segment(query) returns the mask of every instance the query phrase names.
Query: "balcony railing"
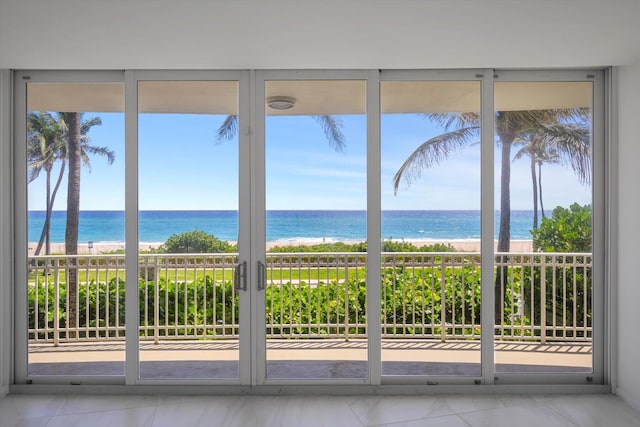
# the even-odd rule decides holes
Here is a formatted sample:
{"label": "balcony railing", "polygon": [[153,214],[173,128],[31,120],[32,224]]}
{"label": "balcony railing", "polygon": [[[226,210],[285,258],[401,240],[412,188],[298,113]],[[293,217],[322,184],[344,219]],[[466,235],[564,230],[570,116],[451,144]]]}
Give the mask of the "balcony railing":
{"label": "balcony railing", "polygon": [[[269,338],[363,338],[367,336],[366,302],[366,253],[268,253],[266,260],[266,333]],[[389,339],[412,337],[445,341],[456,339],[480,339],[481,270],[479,253],[386,253],[382,254],[381,279],[382,336]],[[139,333],[141,340],[157,341],[171,339],[220,339],[237,337],[239,332],[239,298],[233,282],[238,254],[155,254],[139,256]],[[502,340],[533,341],[591,341],[592,255],[583,253],[496,253],[494,276],[500,302],[495,324],[496,338]],[[62,342],[96,340],[124,340],[125,268],[123,255],[75,255],[29,257],[29,339],[33,342]],[[70,277],[77,281],[75,296],[67,290]],[[76,315],[72,316],[68,308],[74,306]]]}

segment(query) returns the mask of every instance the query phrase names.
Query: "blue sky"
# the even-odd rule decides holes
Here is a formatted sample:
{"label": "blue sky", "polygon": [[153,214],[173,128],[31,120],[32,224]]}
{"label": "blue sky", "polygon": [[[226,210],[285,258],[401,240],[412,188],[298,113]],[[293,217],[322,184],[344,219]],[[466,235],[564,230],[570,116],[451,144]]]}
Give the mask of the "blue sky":
{"label": "blue sky", "polygon": [[[160,114],[141,114],[139,119],[139,207],[143,210],[197,210],[236,209],[238,201],[238,162],[237,141],[217,142],[215,132],[225,116]],[[267,209],[366,209],[366,124],[364,115],[338,116],[343,122],[347,147],[344,152],[337,152],[330,148],[319,124],[310,116],[267,117],[266,125]],[[382,209],[480,209],[480,145],[472,145],[438,165],[424,171],[421,177],[409,186],[402,184],[397,195],[393,195],[392,178],[398,168],[410,153],[423,141],[442,132],[441,128],[432,124],[417,114],[382,116]],[[116,153],[116,161],[110,166],[103,158],[91,159],[91,172],[85,167],[82,172],[81,210],[123,210],[124,203],[124,115],[117,113],[87,114],[86,118],[98,114],[104,123],[92,129],[89,135],[94,145],[109,147]],[[573,202],[590,203],[590,190],[579,183],[570,169],[561,165],[544,165],[543,170],[544,207],[549,210],[558,205],[566,206]],[[528,159],[512,162],[511,196],[513,209],[532,209],[532,193]],[[29,186],[29,210],[45,210],[44,178],[44,174]],[[66,179],[57,194],[55,210],[66,209]],[[496,181],[496,207],[499,192],[497,176]],[[499,168],[499,150],[496,150],[496,164]]]}

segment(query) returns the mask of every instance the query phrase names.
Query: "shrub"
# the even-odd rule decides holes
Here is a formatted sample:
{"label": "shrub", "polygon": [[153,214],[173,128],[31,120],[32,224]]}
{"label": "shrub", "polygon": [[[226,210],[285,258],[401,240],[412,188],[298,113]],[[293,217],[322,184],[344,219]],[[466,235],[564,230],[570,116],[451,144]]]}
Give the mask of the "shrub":
{"label": "shrub", "polygon": [[[545,305],[547,326],[554,325],[576,325],[580,327],[591,321],[591,270],[583,267],[574,267],[573,263],[584,264],[584,255],[567,255],[560,264],[540,268],[524,267],[523,276],[523,292],[525,312],[529,312],[531,305]],[[534,250],[544,252],[566,252],[589,253],[592,249],[592,221],[591,206],[574,203],[568,209],[559,206],[554,209],[551,218],[543,218],[539,229],[532,230]],[[533,261],[539,265],[546,260],[545,254],[535,255]],[[536,310],[532,320],[537,324],[541,322],[541,310]],[[555,304],[554,301],[565,301],[565,304]],[[540,287],[544,279],[545,286],[544,291]],[[567,334],[572,337],[574,332],[568,330]],[[566,307],[574,307],[574,310],[567,310]]]}
{"label": "shrub", "polygon": [[289,252],[304,253],[310,253],[327,252],[331,253],[338,252],[366,252],[366,243],[363,242],[351,244],[340,242],[333,242],[331,243],[323,243],[311,245],[305,245],[301,244],[295,245],[291,245],[275,246],[269,249],[268,252],[275,253],[285,253]]}
{"label": "shrub", "polygon": [[554,209],[551,218],[543,218],[541,224],[540,228],[531,231],[533,238],[533,247],[535,251],[552,252],[591,252],[592,232],[591,209],[590,205],[581,206],[575,202],[567,209],[559,206]]}
{"label": "shrub", "polygon": [[[295,245],[275,246],[270,248],[268,252],[276,253],[291,252],[311,252],[315,253],[320,252],[367,252],[367,242],[359,242],[351,244],[340,242],[333,243],[326,243],[310,245]],[[426,245],[418,247],[409,242],[386,240],[382,242],[382,252],[456,252],[455,248],[449,244],[436,243],[431,245]]]}
{"label": "shrub", "polygon": [[228,242],[218,239],[213,235],[200,230],[194,230],[188,232],[180,233],[171,235],[161,247],[159,251],[169,253],[227,253],[236,251],[236,247]]}

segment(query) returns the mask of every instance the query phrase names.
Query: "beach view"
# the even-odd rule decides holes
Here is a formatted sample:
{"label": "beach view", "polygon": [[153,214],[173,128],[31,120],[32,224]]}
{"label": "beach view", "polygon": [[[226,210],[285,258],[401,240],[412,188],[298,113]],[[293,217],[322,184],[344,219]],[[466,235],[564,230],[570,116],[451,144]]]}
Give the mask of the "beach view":
{"label": "beach view", "polygon": [[[479,251],[480,247],[480,211],[382,211],[382,239],[390,241],[405,241],[420,246],[436,243],[449,244],[462,251]],[[266,238],[269,247],[288,245],[308,245],[339,242],[354,243],[366,241],[366,211],[268,211],[266,215],[269,233]],[[236,244],[238,229],[238,213],[233,211],[140,211],[139,230],[141,251],[156,248],[163,244],[172,234],[200,230],[210,233],[223,240]],[[89,241],[94,253],[106,253],[124,249],[124,211],[80,211],[79,253],[89,254]],[[512,244],[518,247],[515,251],[531,251],[531,223],[533,216],[532,211],[514,211],[512,215]],[[64,254],[64,239],[66,216],[64,211],[54,211],[51,218],[52,254]],[[30,251],[35,251],[39,234],[45,221],[46,211],[33,211],[29,213]]]}

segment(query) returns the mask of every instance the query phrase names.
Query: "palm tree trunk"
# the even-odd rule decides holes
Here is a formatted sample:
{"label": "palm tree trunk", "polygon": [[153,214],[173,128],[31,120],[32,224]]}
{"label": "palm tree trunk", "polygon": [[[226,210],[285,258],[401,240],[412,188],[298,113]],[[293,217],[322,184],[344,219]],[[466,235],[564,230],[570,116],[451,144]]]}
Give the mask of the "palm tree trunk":
{"label": "palm tree trunk", "polygon": [[497,252],[509,252],[510,248],[510,188],[511,154],[511,148],[514,136],[509,134],[500,135],[502,150],[501,166],[500,217]]}
{"label": "palm tree trunk", "polygon": [[50,256],[50,228],[52,212],[55,199],[58,190],[61,184],[65,169],[66,163],[63,158],[59,174],[53,191],[50,196],[51,197],[47,196],[48,201],[47,206],[47,212],[44,225],[42,234],[37,248],[35,254],[38,255],[45,237],[46,235],[46,245],[45,254]]}
{"label": "palm tree trunk", "polygon": [[50,239],[50,220],[52,210],[51,199],[51,167],[48,167],[46,173],[46,194],[47,206],[46,210],[45,231],[45,255],[50,255],[51,250]]}
{"label": "palm tree trunk", "polygon": [[531,172],[533,195],[533,208],[534,212],[533,221],[533,228],[534,230],[538,228],[538,192],[536,172],[536,157],[535,152],[531,151],[530,156],[531,163],[530,164]]}
{"label": "palm tree trunk", "polygon": [[46,207],[45,222],[44,222],[40,238],[38,244],[34,253],[35,257],[39,255],[43,245],[46,241],[45,250],[45,255],[50,255],[50,231],[49,220],[51,213],[51,188],[50,190],[51,182],[51,164],[47,164],[43,166],[46,173]]}
{"label": "palm tree trunk", "polygon": [[[498,132],[502,147],[501,154],[501,183],[500,216],[497,252],[509,252],[510,248],[510,193],[511,149],[512,144],[515,137],[515,133],[507,129]],[[494,313],[496,325],[501,325],[503,321],[503,303],[508,281],[508,268],[503,266],[497,269],[494,287]],[[503,263],[507,261],[507,256],[498,256],[497,261]]]}
{"label": "palm tree trunk", "polygon": [[[77,255],[78,243],[79,211],[80,183],[81,159],[81,138],[80,113],[65,113],[68,130],[68,160],[69,164],[65,240],[65,253],[68,255]],[[67,291],[68,299],[67,322],[67,327],[71,329],[69,335],[70,338],[76,338],[75,330],[77,326],[77,301],[78,293],[77,260],[74,258],[69,259],[69,265],[67,271]]]}
{"label": "palm tree trunk", "polygon": [[543,205],[542,190],[542,183],[541,170],[542,164],[541,161],[538,165],[538,179],[539,195],[541,212],[542,218],[546,218],[546,217]]}

